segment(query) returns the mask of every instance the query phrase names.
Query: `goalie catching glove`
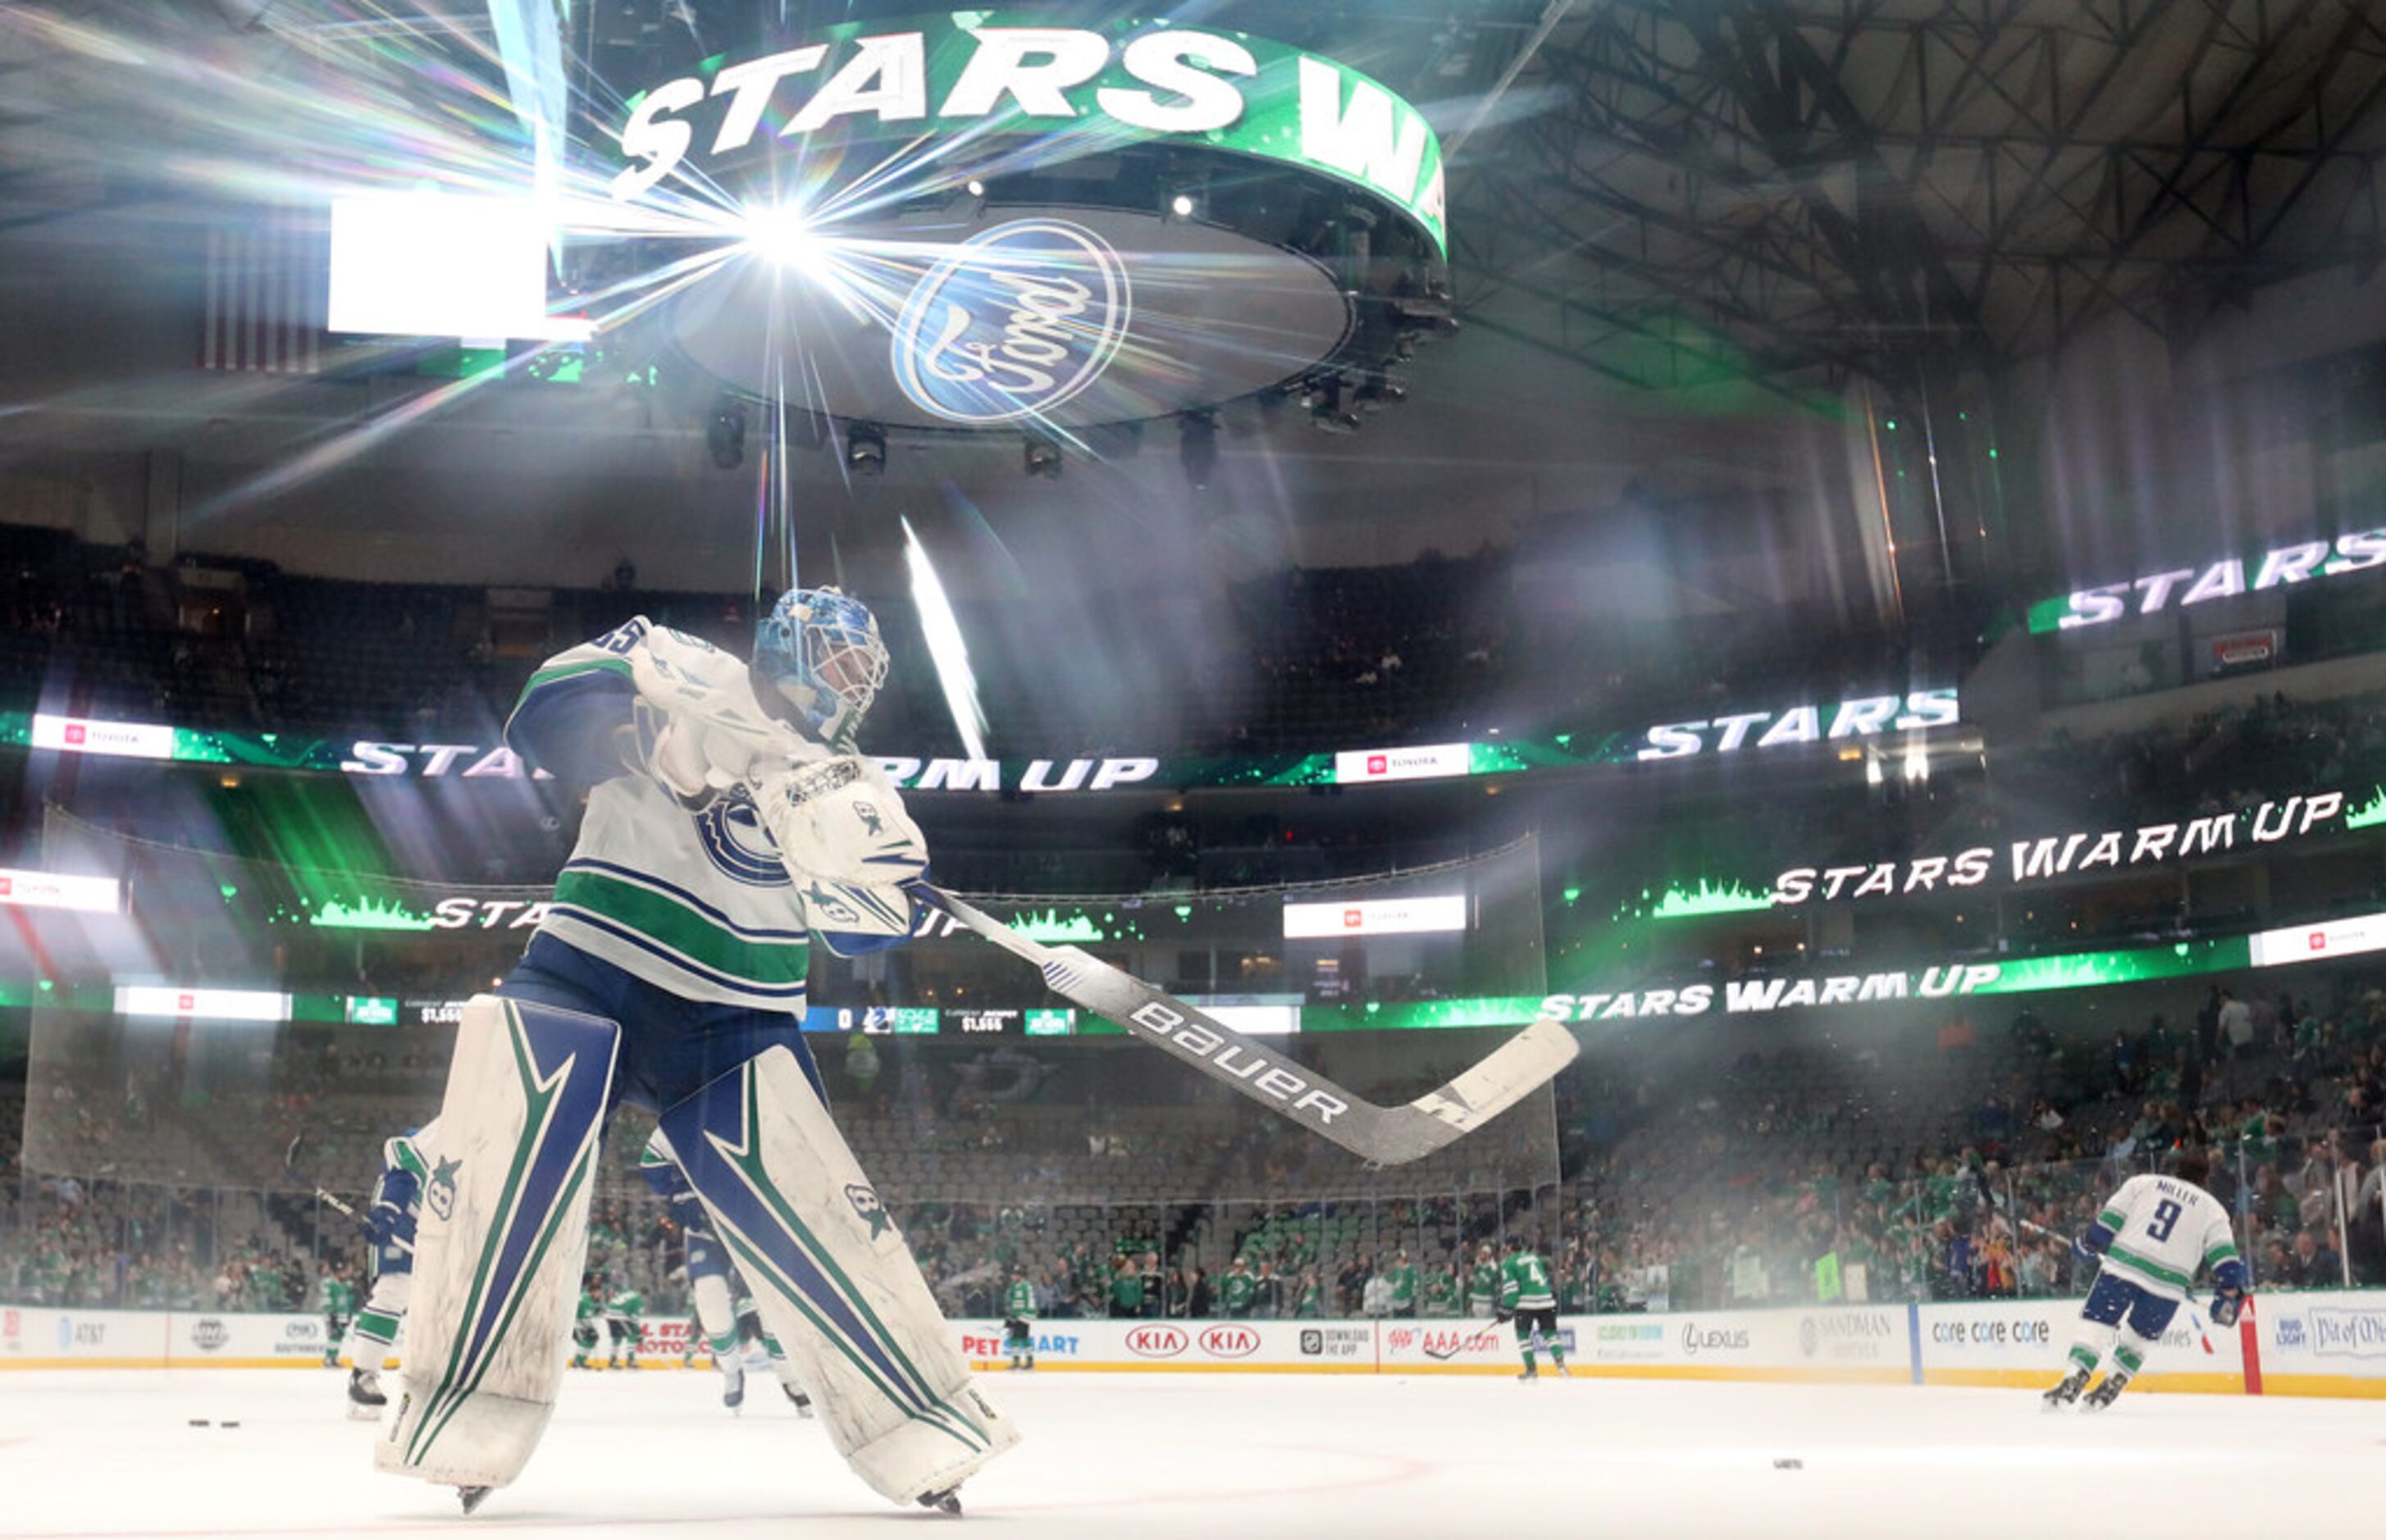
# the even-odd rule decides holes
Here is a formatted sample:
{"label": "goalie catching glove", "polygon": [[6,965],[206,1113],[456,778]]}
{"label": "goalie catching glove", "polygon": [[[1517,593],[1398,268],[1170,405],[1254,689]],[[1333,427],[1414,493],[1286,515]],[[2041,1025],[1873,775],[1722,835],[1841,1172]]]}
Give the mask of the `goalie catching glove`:
{"label": "goalie catching glove", "polygon": [[928,865],[925,839],[905,809],[901,797],[874,764],[860,756],[848,755],[798,764],[767,773],[755,783],[753,793],[761,818],[789,870],[799,877],[869,888],[891,887],[923,879]]}

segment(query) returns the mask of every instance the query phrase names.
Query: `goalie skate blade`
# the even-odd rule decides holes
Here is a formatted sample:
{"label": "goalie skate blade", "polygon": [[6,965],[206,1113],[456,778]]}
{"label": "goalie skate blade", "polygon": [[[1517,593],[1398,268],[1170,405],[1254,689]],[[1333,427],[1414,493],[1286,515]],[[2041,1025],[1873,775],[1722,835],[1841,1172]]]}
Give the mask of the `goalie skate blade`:
{"label": "goalie skate blade", "polygon": [[494,1489],[483,1485],[458,1487],[458,1492],[463,1514],[469,1516],[478,1509]]}
{"label": "goalie skate blade", "polygon": [[962,1509],[956,1488],[942,1492],[923,1494],[917,1499],[920,1506],[933,1509],[953,1517],[961,1516]]}

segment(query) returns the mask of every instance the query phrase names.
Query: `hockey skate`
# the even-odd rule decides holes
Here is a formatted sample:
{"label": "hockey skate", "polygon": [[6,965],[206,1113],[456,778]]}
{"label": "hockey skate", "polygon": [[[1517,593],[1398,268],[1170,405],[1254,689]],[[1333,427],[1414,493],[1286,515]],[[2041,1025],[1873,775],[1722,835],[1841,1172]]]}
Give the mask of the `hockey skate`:
{"label": "hockey skate", "polygon": [[1527,1365],[1516,1378],[1521,1382],[1536,1381],[1538,1377],[1538,1369],[1534,1366]]}
{"label": "hockey skate", "polygon": [[485,1499],[493,1489],[485,1484],[457,1487],[462,1512],[466,1515],[471,1515]]}
{"label": "hockey skate", "polygon": [[728,1364],[722,1368],[723,1378],[722,1405],[734,1412],[740,1410],[745,1396],[745,1372],[741,1365]]}
{"label": "hockey skate", "polygon": [[2074,1368],[2060,1383],[2042,1394],[2042,1410],[2058,1411],[2067,1408],[2077,1401],[2090,1376],[2090,1370]]}
{"label": "hockey skate", "polygon": [[958,1487],[923,1494],[917,1499],[920,1506],[957,1517],[961,1515],[962,1509],[958,1495]]}
{"label": "hockey skate", "polygon": [[353,1368],[349,1377],[347,1396],[348,1406],[347,1416],[351,1421],[377,1421],[386,1404],[387,1397],[379,1387],[377,1371],[368,1369]]}
{"label": "hockey skate", "polygon": [[811,1399],[809,1395],[783,1383],[782,1388],[800,1418],[810,1419],[814,1416]]}
{"label": "hockey skate", "polygon": [[2100,1411],[2113,1405],[2131,1379],[2131,1375],[2125,1371],[2116,1370],[2106,1375],[2094,1390],[2088,1393],[2081,1405],[2084,1411]]}

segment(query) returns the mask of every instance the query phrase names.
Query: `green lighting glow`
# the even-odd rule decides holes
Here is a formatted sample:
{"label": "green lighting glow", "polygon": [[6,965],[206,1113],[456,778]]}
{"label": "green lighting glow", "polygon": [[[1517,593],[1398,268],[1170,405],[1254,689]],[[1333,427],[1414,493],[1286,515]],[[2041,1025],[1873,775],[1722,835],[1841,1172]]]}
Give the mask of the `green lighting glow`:
{"label": "green lighting glow", "polygon": [[1577,903],[1583,891],[1579,885],[1570,884],[1562,890],[1562,899],[1566,906],[1571,907]]}
{"label": "green lighting glow", "polygon": [[2386,823],[2386,786],[2375,788],[2377,795],[2368,802],[2347,812],[2345,821],[2347,830],[2360,829]]}
{"label": "green lighting glow", "polygon": [[1089,916],[1082,912],[1063,918],[1059,909],[1049,909],[1039,914],[1029,912],[1014,916],[1008,927],[1032,940],[1043,943],[1080,943],[1103,941],[1108,937]]}
{"label": "green lighting glow", "polygon": [[1669,888],[1649,916],[1660,920],[1769,909],[1774,905],[1770,892],[1746,888],[1736,883],[1723,887],[1703,880],[1695,889]]}
{"label": "green lighting glow", "polygon": [[1382,1030],[1424,1030],[1523,1024],[1534,1020],[1539,1013],[1540,998],[1536,996],[1467,998],[1422,1002],[1370,1002],[1363,1006],[1303,1006],[1300,1029],[1304,1035],[1319,1032]]}
{"label": "green lighting glow", "polygon": [[1975,991],[1981,994],[2004,994],[2099,986],[2246,969],[2252,965],[2250,940],[2238,936],[2163,946],[2072,954],[2003,962],[1998,978]]}
{"label": "green lighting glow", "polygon": [[425,931],[434,928],[430,917],[411,912],[395,900],[383,901],[366,896],[352,906],[336,900],[326,900],[308,921],[317,927],[385,931]]}
{"label": "green lighting glow", "polygon": [[1677,884],[1666,889],[1661,895],[1646,890],[1619,907],[1614,918],[1615,921],[1678,919],[1764,910],[1774,907],[1768,891],[1743,887],[1736,883],[1726,886],[1704,878],[1694,887]]}

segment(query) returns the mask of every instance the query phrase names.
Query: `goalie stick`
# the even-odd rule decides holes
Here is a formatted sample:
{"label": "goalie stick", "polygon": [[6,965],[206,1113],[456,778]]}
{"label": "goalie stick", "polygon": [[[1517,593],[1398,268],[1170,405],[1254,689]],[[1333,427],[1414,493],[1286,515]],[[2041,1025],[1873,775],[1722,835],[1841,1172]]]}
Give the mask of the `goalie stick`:
{"label": "goalie stick", "polygon": [[[312,1196],[358,1225],[360,1230],[367,1229],[367,1221],[361,1212],[337,1196],[319,1185],[310,1185]],[[302,1155],[307,1149],[308,1131],[302,1128],[289,1142],[284,1151],[284,1171],[294,1175],[297,1175]]]}
{"label": "goalie stick", "polygon": [[1187,1003],[1075,947],[1050,947],[1031,940],[956,895],[921,883],[911,891],[978,935],[1037,966],[1050,989],[1377,1166],[1395,1166],[1420,1159],[1488,1122],[1560,1072],[1578,1053],[1572,1033],[1552,1020],[1540,1018],[1464,1073],[1404,1105],[1375,1105],[1235,1031]]}
{"label": "goalie stick", "polygon": [[[909,889],[974,933],[1036,966],[1051,989],[1378,1167],[1399,1166],[1425,1157],[1488,1122],[1554,1076],[1576,1057],[1579,1044],[1562,1023],[1540,1018],[1469,1070],[1402,1106],[1377,1106],[1232,1030],[1192,1006],[1075,947],[1051,947],[1034,942],[957,896],[920,882]],[[751,747],[756,760],[799,761],[827,757],[828,752],[766,714],[757,717],[725,693],[655,665],[643,653],[633,658],[633,674],[643,699],[721,728]]]}

